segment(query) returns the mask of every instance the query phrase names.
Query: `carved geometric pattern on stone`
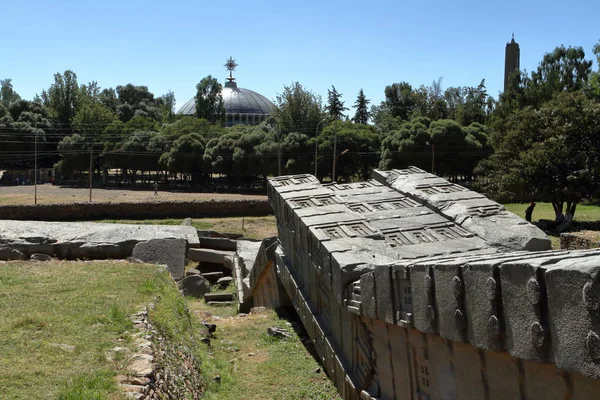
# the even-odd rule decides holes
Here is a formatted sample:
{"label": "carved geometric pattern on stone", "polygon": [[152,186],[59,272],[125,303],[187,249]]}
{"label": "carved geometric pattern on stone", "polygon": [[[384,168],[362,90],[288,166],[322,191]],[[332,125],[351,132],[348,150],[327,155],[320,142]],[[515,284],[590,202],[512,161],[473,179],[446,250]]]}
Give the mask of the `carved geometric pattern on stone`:
{"label": "carved geometric pattern on stone", "polygon": [[324,233],[331,239],[339,239],[343,238],[348,237],[341,227],[337,225],[336,225],[328,227],[322,228],[321,228]]}
{"label": "carved geometric pattern on stone", "polygon": [[415,187],[416,190],[420,190],[429,195],[434,195],[443,193],[464,192],[469,190],[457,184],[447,183],[442,183],[440,184],[434,184],[436,185],[428,184],[421,184]]}
{"label": "carved geometric pattern on stone", "polygon": [[317,196],[311,196],[299,197],[289,200],[293,205],[298,208],[304,208],[317,207],[325,205],[339,204],[340,200],[334,195],[321,195]]}
{"label": "carved geometric pattern on stone", "polygon": [[363,237],[371,236],[377,232],[369,226],[366,221],[352,221],[354,222],[333,223],[315,227],[316,230],[320,230],[328,237],[333,240],[338,239],[354,237],[358,236]]}
{"label": "carved geometric pattern on stone", "polygon": [[359,213],[366,213],[371,211],[365,204],[359,203],[354,203],[352,204],[348,204],[348,208],[353,211]]}
{"label": "carved geometric pattern on stone", "polygon": [[280,187],[294,185],[306,184],[315,183],[319,183],[319,181],[314,177],[310,175],[295,175],[297,176],[284,177],[280,177],[271,179],[270,182],[274,187]]}
{"label": "carved geometric pattern on stone", "polygon": [[478,216],[483,217],[495,215],[505,210],[505,209],[502,205],[498,204],[494,205],[493,204],[485,206],[479,206],[469,207],[467,210],[467,214],[471,216]]}
{"label": "carved geometric pattern on stone", "polygon": [[361,294],[360,281],[357,281],[348,286],[347,298],[346,299],[347,310],[352,313],[360,315],[361,309]]}

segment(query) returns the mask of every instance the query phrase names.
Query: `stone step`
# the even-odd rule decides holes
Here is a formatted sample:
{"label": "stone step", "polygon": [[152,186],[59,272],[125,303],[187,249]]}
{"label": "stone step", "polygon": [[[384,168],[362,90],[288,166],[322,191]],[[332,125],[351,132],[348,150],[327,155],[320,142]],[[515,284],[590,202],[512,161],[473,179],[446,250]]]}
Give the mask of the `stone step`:
{"label": "stone step", "polygon": [[204,248],[227,251],[237,251],[237,241],[233,239],[228,238],[208,237],[200,237],[200,247]]}
{"label": "stone step", "polygon": [[218,283],[219,279],[223,278],[224,274],[224,273],[220,271],[218,272],[211,272],[201,273],[201,277],[202,276],[206,279],[212,284]]}
{"label": "stone step", "polygon": [[347,304],[350,307],[360,308],[361,303],[357,301],[353,300],[349,300]]}
{"label": "stone step", "polygon": [[195,261],[212,263],[221,264],[227,266],[231,264],[235,255],[235,251],[228,251],[211,249],[197,248],[190,248],[188,251],[188,259]]}
{"label": "stone step", "polygon": [[361,300],[361,296],[360,294],[356,294],[356,292],[353,292],[352,295],[352,300],[355,300],[360,302]]}
{"label": "stone step", "polygon": [[209,301],[207,304],[211,306],[230,306],[234,303],[231,301]]}
{"label": "stone step", "polygon": [[217,301],[217,302],[224,301],[233,301],[234,297],[234,293],[227,293],[223,292],[221,293],[206,293],[204,297],[206,302]]}
{"label": "stone step", "polygon": [[217,284],[224,288],[228,286],[229,286],[230,283],[232,283],[234,278],[230,276],[225,276],[218,279]]}

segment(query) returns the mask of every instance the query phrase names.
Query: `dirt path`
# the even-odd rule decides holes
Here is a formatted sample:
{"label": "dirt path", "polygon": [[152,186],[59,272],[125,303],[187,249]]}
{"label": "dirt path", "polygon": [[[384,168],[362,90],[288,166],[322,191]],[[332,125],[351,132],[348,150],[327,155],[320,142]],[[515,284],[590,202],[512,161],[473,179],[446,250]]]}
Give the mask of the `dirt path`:
{"label": "dirt path", "polygon": [[[266,196],[219,193],[197,193],[167,192],[159,191],[158,196],[154,196],[154,191],[134,190],[102,189],[93,189],[92,194],[92,198],[93,202],[124,202],[147,201],[183,201],[206,200],[234,200],[243,199],[250,200],[255,199],[262,200],[266,199]],[[37,187],[37,194],[38,204],[72,203],[77,202],[89,202],[89,189],[83,188],[63,188],[49,184],[44,184]],[[0,205],[21,204],[34,204],[34,186],[0,186]]]}

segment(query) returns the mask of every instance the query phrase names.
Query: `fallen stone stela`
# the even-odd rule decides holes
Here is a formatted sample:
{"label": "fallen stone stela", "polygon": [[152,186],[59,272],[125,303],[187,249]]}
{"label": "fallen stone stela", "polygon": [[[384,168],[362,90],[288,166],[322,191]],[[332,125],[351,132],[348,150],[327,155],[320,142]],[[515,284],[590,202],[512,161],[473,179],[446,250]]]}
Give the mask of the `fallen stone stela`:
{"label": "fallen stone stela", "polygon": [[268,180],[269,201],[277,217],[278,245],[274,255],[277,280],[290,299],[312,340],[325,369],[345,399],[600,399],[600,285],[597,281],[600,251],[551,251],[550,241],[543,232],[484,196],[412,166],[406,170],[374,171],[372,181],[343,184],[322,184],[311,175],[281,176]]}

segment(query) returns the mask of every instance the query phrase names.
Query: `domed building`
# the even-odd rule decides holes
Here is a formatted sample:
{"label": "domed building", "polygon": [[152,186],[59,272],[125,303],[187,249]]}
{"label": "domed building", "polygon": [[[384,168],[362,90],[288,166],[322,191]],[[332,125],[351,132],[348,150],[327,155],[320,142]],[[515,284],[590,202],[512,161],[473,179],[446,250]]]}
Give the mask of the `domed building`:
{"label": "domed building", "polygon": [[[254,91],[247,89],[238,87],[232,74],[237,65],[231,57],[225,65],[230,74],[221,92],[224,104],[226,116],[226,126],[232,126],[238,124],[257,125],[266,120],[276,106],[271,101],[262,95]],[[185,103],[178,112],[178,114],[185,115],[195,115],[196,109],[195,97]]]}

